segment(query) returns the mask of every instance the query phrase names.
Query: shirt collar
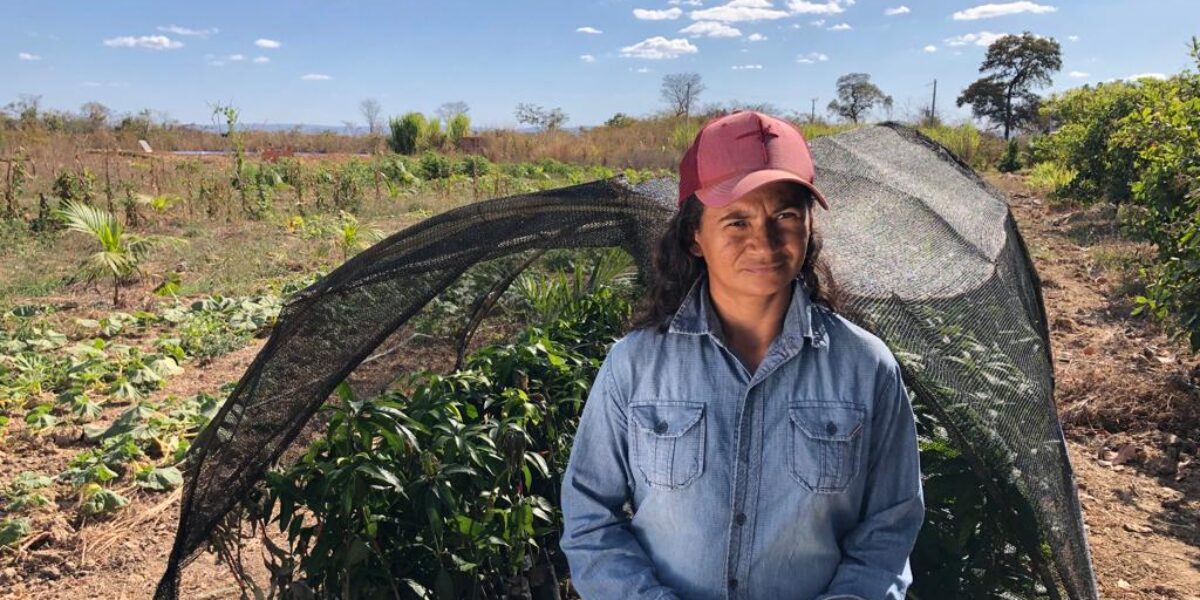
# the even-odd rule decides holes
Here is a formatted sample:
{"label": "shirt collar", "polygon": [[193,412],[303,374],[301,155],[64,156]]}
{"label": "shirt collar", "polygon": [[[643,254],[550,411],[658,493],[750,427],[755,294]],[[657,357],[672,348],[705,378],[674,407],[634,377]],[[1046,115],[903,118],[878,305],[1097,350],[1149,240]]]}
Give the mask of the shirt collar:
{"label": "shirt collar", "polygon": [[[724,342],[724,333],[708,292],[708,281],[707,274],[701,274],[693,284],[671,321],[668,331],[674,333],[693,335],[709,334]],[[809,297],[809,290],[800,277],[793,279],[793,293],[779,337],[799,347],[803,338],[807,338],[814,347],[822,347],[827,345],[827,334],[820,322],[814,323],[813,314],[814,304]]]}

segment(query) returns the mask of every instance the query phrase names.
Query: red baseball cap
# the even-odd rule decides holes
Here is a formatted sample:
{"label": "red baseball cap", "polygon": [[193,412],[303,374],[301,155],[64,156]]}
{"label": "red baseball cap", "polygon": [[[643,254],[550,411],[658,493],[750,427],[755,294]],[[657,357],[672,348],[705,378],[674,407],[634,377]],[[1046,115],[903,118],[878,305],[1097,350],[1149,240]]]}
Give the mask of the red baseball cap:
{"label": "red baseball cap", "polygon": [[680,163],[679,206],[693,193],[707,206],[717,207],[726,205],[762,185],[777,181],[793,181],[810,190],[823,208],[830,209],[824,195],[814,186],[814,167],[808,144],[799,130],[789,122],[755,111],[736,111],[728,115],[712,119],[702,127]]}

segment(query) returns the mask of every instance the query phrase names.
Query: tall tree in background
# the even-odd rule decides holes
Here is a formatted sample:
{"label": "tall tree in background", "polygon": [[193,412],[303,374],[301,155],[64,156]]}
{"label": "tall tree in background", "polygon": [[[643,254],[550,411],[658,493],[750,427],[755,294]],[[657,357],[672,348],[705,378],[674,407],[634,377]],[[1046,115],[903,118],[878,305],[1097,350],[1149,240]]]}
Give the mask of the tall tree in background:
{"label": "tall tree in background", "polygon": [[693,107],[697,104],[699,95],[706,89],[698,73],[677,73],[665,75],[662,80],[661,91],[662,97],[676,116],[690,117]]}
{"label": "tall tree in background", "polygon": [[369,130],[369,134],[373,136],[381,131],[382,127],[382,108],[378,100],[374,98],[368,98],[360,101],[360,112],[364,118]]}
{"label": "tall tree in background", "polygon": [[877,105],[890,109],[893,103],[892,97],[885,94],[875,84],[871,83],[869,74],[863,73],[849,73],[838,78],[836,86],[838,98],[829,103],[828,110],[842,118],[849,120],[856,124],[870,111]]}
{"label": "tall tree in background", "polygon": [[466,102],[460,101],[452,101],[441,104],[435,111],[436,115],[442,120],[448,123],[457,115],[466,115],[469,111],[469,106]]}
{"label": "tall tree in background", "polygon": [[540,106],[530,103],[519,103],[514,113],[518,122],[535,126],[548,131],[557,129],[567,122],[569,116],[560,107],[547,110]]}
{"label": "tall tree in background", "polygon": [[991,44],[979,71],[988,74],[968,86],[957,99],[957,105],[971,104],[974,117],[988,120],[993,126],[1002,128],[1006,141],[1012,132],[1034,121],[1037,117],[1039,98],[1032,90],[1052,84],[1052,74],[1060,70],[1062,65],[1060,44],[1052,38],[1042,38],[1027,31],[1020,35],[1005,35]]}

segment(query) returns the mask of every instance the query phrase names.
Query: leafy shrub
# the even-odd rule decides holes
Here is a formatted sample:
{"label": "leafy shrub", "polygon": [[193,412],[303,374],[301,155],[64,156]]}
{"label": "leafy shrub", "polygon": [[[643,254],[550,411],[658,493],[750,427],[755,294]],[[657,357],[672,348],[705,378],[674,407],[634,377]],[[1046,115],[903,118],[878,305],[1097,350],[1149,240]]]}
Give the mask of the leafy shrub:
{"label": "leafy shrub", "polygon": [[[1135,313],[1147,313],[1174,325],[1175,332],[1187,337],[1192,349],[1200,352],[1200,73],[1187,70],[1163,81],[1148,79],[1076,89],[1048,103],[1046,112],[1061,125],[1047,140],[1056,161],[1077,173],[1065,192],[1087,203],[1105,199],[1135,205],[1120,212],[1127,230],[1157,245],[1158,263],[1147,270],[1147,293],[1134,299],[1139,303]],[[1200,69],[1200,39],[1192,38],[1191,56]]]}
{"label": "leafy shrub", "polygon": [[297,580],[289,585],[322,595],[337,594],[353,581],[355,596],[425,597],[430,591],[440,597],[504,597],[512,585],[528,585],[532,571],[563,560],[558,550],[558,488],[586,393],[605,352],[629,314],[629,304],[607,288],[577,300],[545,328],[529,327],[510,344],[487,347],[472,356],[463,370],[444,376],[424,372],[398,382],[393,391],[369,400],[355,399],[343,385],[339,403],[327,407],[329,429],[292,468],[269,475],[264,515],[288,535],[290,554],[298,559]]}
{"label": "leafy shrub", "polygon": [[399,117],[394,117],[389,120],[390,136],[387,143],[394,152],[402,154],[413,154],[418,150],[418,146],[425,137],[426,120],[423,114],[419,112],[411,112]]}
{"label": "leafy shrub", "polygon": [[1030,169],[1027,181],[1034,188],[1042,193],[1055,197],[1068,188],[1075,178],[1076,173],[1052,161],[1044,161],[1036,164]]}
{"label": "leafy shrub", "polygon": [[1021,168],[1021,164],[1019,158],[1019,148],[1017,140],[1015,138],[1008,141],[1004,155],[997,164],[997,169],[1001,172],[1006,173],[1015,172]]}
{"label": "leafy shrub", "polygon": [[444,179],[449,177],[453,174],[454,170],[450,159],[439,153],[428,151],[421,156],[419,165],[421,178],[429,180],[436,179]]}
{"label": "leafy shrub", "polygon": [[466,176],[483,176],[492,173],[495,169],[495,165],[483,155],[472,155],[474,154],[465,156],[455,164],[454,172]]}
{"label": "leafy shrub", "polygon": [[455,113],[449,120],[447,130],[447,135],[449,142],[457,147],[461,142],[462,139],[470,134],[470,119],[468,115],[464,113]]}

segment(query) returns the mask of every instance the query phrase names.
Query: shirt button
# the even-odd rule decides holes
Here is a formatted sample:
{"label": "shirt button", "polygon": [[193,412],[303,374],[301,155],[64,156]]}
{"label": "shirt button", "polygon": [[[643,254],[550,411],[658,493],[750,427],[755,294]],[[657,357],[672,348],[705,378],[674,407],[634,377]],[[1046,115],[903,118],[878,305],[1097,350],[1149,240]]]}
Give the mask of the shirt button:
{"label": "shirt button", "polygon": [[728,585],[731,590],[736,589],[738,584],[738,580],[735,578],[733,578],[729,580]]}
{"label": "shirt button", "polygon": [[831,421],[827,423],[826,431],[829,435],[833,435],[833,434],[837,433],[837,428],[836,424]]}
{"label": "shirt button", "polygon": [[735,518],[735,523],[739,526],[744,524],[747,518],[744,513],[738,513]]}
{"label": "shirt button", "polygon": [[661,434],[666,432],[668,428],[668,423],[664,422],[659,422],[655,427],[655,432]]}

